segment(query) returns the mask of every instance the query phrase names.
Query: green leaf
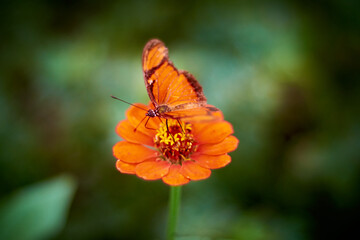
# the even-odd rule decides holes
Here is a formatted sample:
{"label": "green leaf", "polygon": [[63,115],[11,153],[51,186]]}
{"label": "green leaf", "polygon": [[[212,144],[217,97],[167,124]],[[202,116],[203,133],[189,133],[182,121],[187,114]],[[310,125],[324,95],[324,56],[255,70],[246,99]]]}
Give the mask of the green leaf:
{"label": "green leaf", "polygon": [[65,223],[68,210],[76,188],[75,180],[70,175],[62,175],[53,179],[27,187],[27,188],[19,190],[12,194],[2,201],[0,208],[0,239],[15,239],[20,240],[43,239],[53,236],[61,230]]}

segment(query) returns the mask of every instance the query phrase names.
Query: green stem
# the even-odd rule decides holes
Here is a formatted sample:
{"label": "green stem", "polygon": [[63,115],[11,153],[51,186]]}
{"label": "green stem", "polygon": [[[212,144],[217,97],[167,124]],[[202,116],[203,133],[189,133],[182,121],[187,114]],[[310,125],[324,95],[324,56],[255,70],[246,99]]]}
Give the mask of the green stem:
{"label": "green stem", "polygon": [[173,185],[170,189],[169,209],[168,223],[167,230],[167,240],[174,240],[177,223],[179,211],[180,204],[181,198],[181,186],[173,187]]}

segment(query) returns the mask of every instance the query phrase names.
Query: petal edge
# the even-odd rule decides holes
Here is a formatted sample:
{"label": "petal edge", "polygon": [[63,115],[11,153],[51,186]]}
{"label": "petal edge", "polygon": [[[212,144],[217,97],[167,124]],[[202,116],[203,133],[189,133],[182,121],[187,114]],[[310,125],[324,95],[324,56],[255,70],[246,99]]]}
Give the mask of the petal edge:
{"label": "petal edge", "polygon": [[113,155],[118,159],[119,159],[124,162],[129,163],[137,163],[142,162],[149,158],[157,156],[158,153],[154,150],[148,148],[142,145],[128,142],[126,141],[120,141],[113,146]]}
{"label": "petal edge", "polygon": [[201,144],[219,143],[234,132],[232,125],[229,122],[225,121],[219,121],[221,122],[209,123],[205,123],[193,124],[193,133],[197,141]]}
{"label": "petal edge", "polygon": [[135,174],[135,170],[136,164],[131,164],[123,162],[119,160],[116,161],[116,166],[117,170],[121,172],[121,173],[130,174]]}
{"label": "petal edge", "polygon": [[183,185],[189,182],[190,180],[182,175],[179,171],[181,168],[181,166],[179,165],[171,165],[170,169],[168,174],[162,178],[163,182],[171,186],[178,186]]}
{"label": "petal edge", "polygon": [[138,130],[136,131],[133,130],[135,129],[128,120],[122,120],[124,121],[120,121],[116,127],[116,133],[125,140],[134,143],[141,144],[145,144],[149,146],[153,146],[154,142],[152,137],[140,131],[140,129],[136,129]]}
{"label": "petal edge", "polygon": [[192,159],[196,161],[199,165],[205,168],[214,169],[222,168],[223,167],[227,165],[231,162],[231,158],[228,154],[218,155],[212,155],[198,154],[193,156],[192,155]]}
{"label": "petal edge", "polygon": [[207,144],[199,145],[199,149],[198,147],[197,153],[201,154],[212,155],[219,155],[234,151],[237,148],[239,141],[236,137],[232,136],[229,136],[222,141],[222,142],[214,144]]}
{"label": "petal edge", "polygon": [[170,163],[167,162],[162,160],[151,160],[153,161],[148,161],[141,163],[136,166],[135,171],[137,176],[146,180],[156,180],[161,178],[167,174],[168,174],[170,166]]}
{"label": "petal edge", "polygon": [[211,170],[206,168],[201,167],[200,165],[192,161],[184,161],[181,168],[179,171],[183,176],[192,180],[200,180],[208,178],[211,174]]}

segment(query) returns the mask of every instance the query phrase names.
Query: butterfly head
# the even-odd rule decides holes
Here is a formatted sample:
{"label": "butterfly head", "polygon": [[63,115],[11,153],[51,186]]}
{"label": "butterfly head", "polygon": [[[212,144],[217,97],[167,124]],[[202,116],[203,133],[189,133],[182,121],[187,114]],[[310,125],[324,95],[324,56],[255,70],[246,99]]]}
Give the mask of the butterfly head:
{"label": "butterfly head", "polygon": [[156,117],[158,115],[156,110],[150,109],[149,109],[146,114],[146,116],[152,117]]}

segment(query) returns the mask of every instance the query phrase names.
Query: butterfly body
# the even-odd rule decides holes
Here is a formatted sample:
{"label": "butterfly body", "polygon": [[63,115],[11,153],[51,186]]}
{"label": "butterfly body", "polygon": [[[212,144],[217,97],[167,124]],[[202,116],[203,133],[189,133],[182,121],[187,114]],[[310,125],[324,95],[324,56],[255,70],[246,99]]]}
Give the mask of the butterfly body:
{"label": "butterfly body", "polygon": [[162,117],[166,118],[165,114],[166,112],[170,112],[172,110],[166,105],[163,105],[159,106],[154,109],[150,109],[147,111],[146,116],[153,117]]}
{"label": "butterfly body", "polygon": [[193,121],[197,120],[201,121],[206,120],[212,120],[216,119],[216,114],[213,114],[219,110],[218,109],[207,104],[207,100],[200,85],[193,75],[185,71],[178,70],[169,59],[168,54],[168,50],[160,40],[154,39],[148,42],[144,48],[142,61],[145,84],[149,97],[154,108],[147,111],[146,116],[151,117],[156,117],[168,119],[180,119],[184,121]]}

